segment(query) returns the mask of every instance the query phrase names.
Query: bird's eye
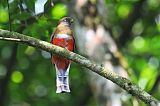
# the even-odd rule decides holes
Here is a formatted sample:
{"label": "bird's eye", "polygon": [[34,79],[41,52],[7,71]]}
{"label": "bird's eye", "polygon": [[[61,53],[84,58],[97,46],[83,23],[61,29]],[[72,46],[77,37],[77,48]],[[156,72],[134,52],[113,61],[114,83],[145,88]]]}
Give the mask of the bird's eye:
{"label": "bird's eye", "polygon": [[64,21],[65,22],[67,22],[66,18]]}

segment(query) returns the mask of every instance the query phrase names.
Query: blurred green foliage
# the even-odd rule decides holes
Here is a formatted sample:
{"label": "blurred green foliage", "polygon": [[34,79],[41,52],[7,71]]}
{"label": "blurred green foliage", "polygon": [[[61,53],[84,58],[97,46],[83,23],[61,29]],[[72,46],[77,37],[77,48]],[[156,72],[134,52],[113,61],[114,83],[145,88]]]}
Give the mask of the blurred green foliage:
{"label": "blurred green foliage", "polygon": [[[71,94],[55,94],[56,88],[56,78],[54,66],[51,63],[50,58],[50,54],[44,51],[38,50],[32,47],[24,45],[19,44],[18,47],[15,61],[10,60],[11,55],[13,51],[11,49],[12,45],[15,45],[15,43],[11,42],[0,41],[0,79],[2,79],[6,76],[7,70],[7,61],[11,61],[14,63],[16,63],[12,71],[9,81],[8,88],[6,94],[7,101],[5,101],[5,106],[26,106],[30,105],[35,106],[47,106],[56,105],[54,106],[62,105],[66,105],[70,106],[75,104],[79,102],[84,99],[78,99],[83,93],[87,85],[87,80],[84,72],[83,72],[81,67],[73,63],[71,67],[70,74]],[[15,0],[10,3],[11,22],[12,24],[12,31],[15,31],[44,40],[50,42],[50,37],[55,28],[57,24],[59,19],[67,14],[67,5],[60,3],[56,4],[55,6],[51,8],[52,11],[39,17],[33,17],[35,0],[24,0],[24,3],[19,0]],[[7,6],[7,2],[4,0],[2,0],[0,4],[0,28],[4,29],[9,30],[9,19]],[[21,2],[23,6],[20,8]],[[22,8],[23,7],[27,9]]]}
{"label": "blurred green foliage", "polygon": [[5,9],[4,10],[1,6],[0,8],[0,14],[1,12],[0,19],[0,23],[4,23],[8,22],[9,18],[7,10],[6,12]]}
{"label": "blurred green foliage", "polygon": [[[133,39],[128,41],[125,47],[122,48],[123,52],[123,53],[128,61],[129,67],[131,67],[131,74],[130,79],[146,91],[150,93],[158,99],[160,100],[160,89],[159,85],[156,86],[159,86],[155,89],[156,84],[158,79],[160,75],[160,26],[159,28],[160,20],[159,16],[160,14],[160,4],[159,0],[147,0],[143,6],[143,14],[134,24],[131,30],[131,34],[133,37]],[[126,1],[120,0],[110,1],[112,0],[106,0],[106,6],[109,11],[108,14],[108,18],[109,26],[112,27],[113,34],[115,38],[118,38],[123,29],[122,24],[125,20],[127,20],[129,14],[132,13],[133,9],[135,5],[139,0]],[[142,106],[146,106],[143,103],[139,105]],[[131,105],[130,103],[126,106]]]}
{"label": "blurred green foliage", "polygon": [[[70,74],[70,80],[72,93],[68,94],[55,94],[56,87],[55,80],[55,70],[53,66],[50,61],[50,54],[44,51],[38,50],[29,46],[19,44],[17,49],[16,60],[12,63],[16,63],[9,79],[9,83],[8,88],[6,94],[7,95],[5,103],[6,106],[54,106],[52,105],[58,106],[59,105],[72,106],[79,105],[76,103],[82,102],[88,88],[87,77],[85,73],[83,72],[81,67],[73,63],[71,67]],[[128,41],[126,45],[122,49],[124,53],[129,65],[133,70],[130,79],[134,82],[160,100],[160,86],[153,93],[152,89],[155,87],[155,82],[160,74],[160,20],[160,2],[157,0],[147,0],[144,6],[144,11],[143,16],[134,23],[132,30],[133,39]],[[41,39],[50,42],[50,36],[55,28],[57,24],[59,19],[64,16],[68,15],[68,8],[63,2],[59,2],[52,7],[51,7],[49,12],[44,13],[40,16],[33,17],[35,0],[13,0],[10,4],[11,21],[12,25],[12,30],[18,32]],[[123,20],[125,20],[132,11],[135,5],[139,0],[128,1],[124,2],[123,0],[106,0],[106,8],[109,10],[108,15],[108,26],[111,27],[115,38],[119,37],[118,33],[122,31],[121,25]],[[12,61],[10,59],[12,52],[12,46],[16,44],[12,42],[0,41],[0,79],[3,79],[6,75],[8,67],[7,66],[7,61]],[[9,19],[6,0],[0,0],[0,28],[9,30]],[[90,97],[86,104],[89,106],[94,106],[96,102],[94,97]],[[129,101],[125,104],[131,105],[133,102]],[[22,4],[24,5],[20,8]]]}
{"label": "blurred green foliage", "polygon": [[119,4],[117,7],[117,13],[120,18],[126,18],[129,14],[131,9],[131,5],[125,4]]}
{"label": "blurred green foliage", "polygon": [[52,8],[52,16],[55,18],[59,19],[65,16],[65,14],[66,16],[68,11],[66,5],[62,4],[58,4],[56,5]]}

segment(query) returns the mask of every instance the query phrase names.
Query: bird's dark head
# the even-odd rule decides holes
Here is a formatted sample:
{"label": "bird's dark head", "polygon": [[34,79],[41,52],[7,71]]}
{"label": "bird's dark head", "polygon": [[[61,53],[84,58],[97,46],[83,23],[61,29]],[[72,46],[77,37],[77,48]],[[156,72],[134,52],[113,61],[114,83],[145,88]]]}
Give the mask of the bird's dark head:
{"label": "bird's dark head", "polygon": [[70,26],[73,22],[74,20],[70,17],[66,17],[62,18],[59,22],[59,24],[63,24],[68,25]]}

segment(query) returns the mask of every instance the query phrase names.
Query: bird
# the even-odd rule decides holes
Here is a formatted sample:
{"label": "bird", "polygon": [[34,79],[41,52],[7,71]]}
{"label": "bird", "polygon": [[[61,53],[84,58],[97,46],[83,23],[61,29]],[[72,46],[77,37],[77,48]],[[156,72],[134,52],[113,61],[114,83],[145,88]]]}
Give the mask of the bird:
{"label": "bird", "polygon": [[[52,34],[51,39],[51,44],[59,46],[66,49],[66,50],[74,52],[75,48],[75,41],[73,32],[72,27],[73,19],[70,17],[63,17],[58,23],[58,24],[55,30]],[[51,61],[54,66],[55,64],[56,74],[56,84],[57,88],[56,93],[68,93],[70,92],[69,81],[69,69],[70,71],[71,60],[67,60],[69,59],[63,57],[56,54],[51,54]]]}

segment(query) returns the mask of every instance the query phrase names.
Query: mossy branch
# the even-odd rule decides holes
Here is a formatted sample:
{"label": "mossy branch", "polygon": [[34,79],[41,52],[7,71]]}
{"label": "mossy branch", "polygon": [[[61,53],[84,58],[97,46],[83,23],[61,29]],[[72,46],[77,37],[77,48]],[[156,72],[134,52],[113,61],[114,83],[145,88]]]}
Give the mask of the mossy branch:
{"label": "mossy branch", "polygon": [[87,68],[103,77],[110,80],[125,90],[129,93],[138,98],[147,104],[148,104],[151,106],[160,106],[160,102],[152,96],[134,84],[129,80],[116,74],[117,73],[112,72],[109,70],[105,68],[100,65],[94,63],[82,56],[75,53],[69,51],[60,47],[56,46],[44,41],[28,36],[14,32],[12,32],[5,30],[0,29],[0,40],[12,41],[21,43],[26,44],[39,49],[52,53],[65,57],[73,61],[82,66]]}

